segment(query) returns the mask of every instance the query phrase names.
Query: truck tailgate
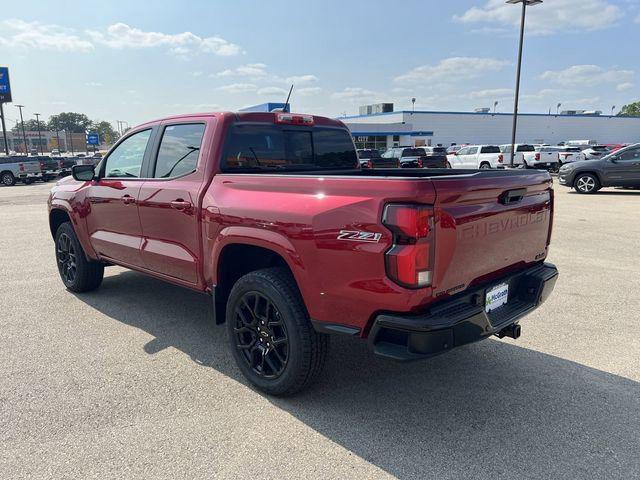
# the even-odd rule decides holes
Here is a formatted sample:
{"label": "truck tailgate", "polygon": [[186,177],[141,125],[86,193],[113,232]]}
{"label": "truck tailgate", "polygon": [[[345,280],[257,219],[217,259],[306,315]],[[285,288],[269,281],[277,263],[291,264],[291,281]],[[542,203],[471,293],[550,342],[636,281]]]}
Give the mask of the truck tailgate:
{"label": "truck tailgate", "polygon": [[508,172],[497,172],[493,175],[479,174],[452,177],[432,178],[436,193],[436,242],[433,284],[433,295],[437,297],[459,292],[475,284],[493,279],[524,266],[546,258],[550,235],[553,203],[552,180],[546,172],[525,171],[521,173],[512,171]]}

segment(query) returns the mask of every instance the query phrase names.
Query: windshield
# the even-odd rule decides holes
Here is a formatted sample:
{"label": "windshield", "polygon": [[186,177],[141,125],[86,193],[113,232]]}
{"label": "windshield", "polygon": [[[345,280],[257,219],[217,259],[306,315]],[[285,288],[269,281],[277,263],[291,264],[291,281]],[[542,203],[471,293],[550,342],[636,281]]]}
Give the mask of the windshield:
{"label": "windshield", "polygon": [[356,151],[351,137],[346,130],[340,129],[315,127],[314,129],[266,124],[237,124],[232,126],[227,138],[222,164],[222,171],[255,170],[285,170],[289,171],[302,170],[335,169],[357,168],[358,163]]}

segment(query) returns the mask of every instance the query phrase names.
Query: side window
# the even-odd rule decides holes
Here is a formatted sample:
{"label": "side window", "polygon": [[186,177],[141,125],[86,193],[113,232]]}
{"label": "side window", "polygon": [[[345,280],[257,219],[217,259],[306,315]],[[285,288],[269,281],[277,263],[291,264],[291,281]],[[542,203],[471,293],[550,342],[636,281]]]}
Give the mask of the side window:
{"label": "side window", "polygon": [[619,160],[622,161],[633,161],[635,162],[640,161],[640,149],[634,149],[623,152],[619,156]]}
{"label": "side window", "polygon": [[457,153],[459,155],[466,155],[468,153],[469,149],[466,147],[459,149]]}
{"label": "side window", "polygon": [[165,126],[155,165],[154,178],[167,178],[181,176],[192,172],[196,170],[198,157],[205,128],[205,124],[179,124]]}
{"label": "side window", "polygon": [[468,154],[473,155],[477,153],[478,151],[478,147],[469,147],[467,155]]}
{"label": "side window", "polygon": [[393,150],[387,150],[380,156],[383,158],[393,158]]}
{"label": "side window", "polygon": [[139,178],[145,152],[151,133],[150,129],[133,134],[122,142],[116,148],[106,159],[106,163],[104,171],[104,178],[120,178],[124,177]]}

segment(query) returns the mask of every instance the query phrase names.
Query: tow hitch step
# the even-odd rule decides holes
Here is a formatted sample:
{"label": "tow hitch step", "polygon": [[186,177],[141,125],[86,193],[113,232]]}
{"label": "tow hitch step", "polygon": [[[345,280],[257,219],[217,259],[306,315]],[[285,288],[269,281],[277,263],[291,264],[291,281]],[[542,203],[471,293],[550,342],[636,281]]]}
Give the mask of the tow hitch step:
{"label": "tow hitch step", "polygon": [[521,326],[517,324],[511,324],[498,332],[496,335],[500,338],[509,337],[515,339],[519,338],[521,334]]}

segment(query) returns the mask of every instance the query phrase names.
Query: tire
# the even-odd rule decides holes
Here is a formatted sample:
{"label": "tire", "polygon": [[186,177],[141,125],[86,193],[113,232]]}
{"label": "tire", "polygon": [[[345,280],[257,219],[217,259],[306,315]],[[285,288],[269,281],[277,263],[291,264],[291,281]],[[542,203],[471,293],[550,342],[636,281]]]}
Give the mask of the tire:
{"label": "tire", "polygon": [[0,181],[3,185],[8,186],[14,186],[16,183],[16,179],[14,175],[10,172],[3,172],[0,178]]}
{"label": "tire", "polygon": [[576,176],[573,186],[576,191],[581,194],[592,194],[597,192],[601,187],[600,183],[598,179],[595,175],[588,173],[583,173]]}
{"label": "tire", "polygon": [[34,183],[34,180],[31,178],[25,178],[23,181],[23,182],[25,185],[29,185]]}
{"label": "tire", "polygon": [[290,273],[285,268],[269,268],[251,272],[239,279],[232,288],[227,304],[226,320],[229,344],[236,363],[247,380],[265,393],[278,396],[289,396],[306,388],[315,381],[325,365],[328,348],[328,336],[314,331],[296,284]]}
{"label": "tire", "polygon": [[452,167],[449,161],[446,162],[446,166],[445,168],[451,169]]}
{"label": "tire", "polygon": [[479,168],[482,169],[491,169],[491,165],[487,162],[482,162]]}
{"label": "tire", "polygon": [[60,276],[66,288],[71,291],[79,293],[86,292],[97,289],[102,282],[104,273],[104,265],[99,262],[88,260],[69,221],[58,226],[55,237],[56,259]]}

